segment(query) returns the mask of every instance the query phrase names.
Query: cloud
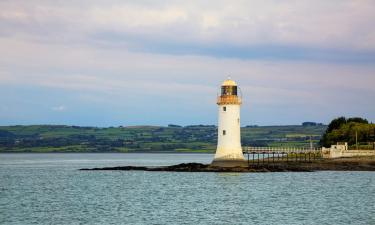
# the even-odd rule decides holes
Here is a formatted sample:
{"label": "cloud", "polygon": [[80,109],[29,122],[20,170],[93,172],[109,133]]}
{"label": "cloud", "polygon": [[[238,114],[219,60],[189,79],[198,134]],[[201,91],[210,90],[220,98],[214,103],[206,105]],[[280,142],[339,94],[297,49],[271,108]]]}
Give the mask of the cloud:
{"label": "cloud", "polygon": [[185,11],[176,7],[170,7],[159,9],[152,9],[144,7],[124,5],[114,6],[105,8],[101,7],[94,7],[87,13],[89,14],[87,19],[92,23],[104,27],[108,26],[114,29],[121,29],[125,28],[132,29],[130,28],[149,27],[160,27],[185,21],[188,19]]}
{"label": "cloud", "polygon": [[[117,96],[113,99],[129,96],[122,103],[134,102],[134,96],[141,96],[145,99],[155,96],[172,99],[183,99],[192,102],[197,98],[206,102],[215,97],[220,82],[229,74],[241,84],[245,97],[258,104],[273,104],[289,102],[298,102],[302,103],[309,99],[311,105],[320,104],[324,96],[330,98],[335,95],[340,96],[357,91],[374,94],[372,83],[375,83],[375,68],[371,65],[350,65],[294,61],[278,62],[259,60],[248,60],[216,58],[204,56],[168,56],[161,54],[142,54],[123,51],[119,49],[95,49],[82,47],[66,50],[64,46],[45,44],[32,45],[32,51],[25,45],[22,49],[16,48],[17,43],[13,44],[9,43],[3,48],[5,53],[23,55],[15,60],[7,59],[0,60],[3,64],[10,65],[10,69],[0,74],[0,80],[3,84],[22,85],[60,89],[68,91],[83,92]],[[30,51],[39,52],[37,56],[29,54]],[[60,52],[56,56],[54,52]],[[23,62],[18,62],[21,58]]]}
{"label": "cloud", "polygon": [[59,112],[67,110],[65,109],[67,108],[63,105],[58,105],[60,106],[55,106],[51,108],[53,111],[58,111]]}
{"label": "cloud", "polygon": [[[369,117],[375,113],[374,105],[369,104],[375,96],[373,85],[375,81],[375,33],[372,22],[375,18],[373,1],[334,0],[330,1],[235,1],[201,1],[197,2],[168,0],[161,2],[139,1],[134,2],[114,1],[32,1],[0,1],[0,95],[0,99],[8,108],[8,112],[3,111],[0,118],[13,118],[14,122],[22,117],[23,121],[40,116],[39,122],[48,117],[52,121],[84,120],[93,125],[101,122],[103,117],[113,125],[127,117],[129,121],[155,124],[165,124],[172,122],[184,124],[197,123],[215,123],[215,98],[222,80],[231,75],[240,84],[244,97],[244,123],[276,124],[281,120],[285,123],[300,123],[305,114],[310,120],[327,121],[336,115],[365,113]],[[69,102],[69,110],[61,114],[50,111],[67,110],[65,105],[55,106],[56,102]],[[88,111],[95,116],[91,120],[86,118]],[[29,118],[18,112],[30,111]],[[41,112],[51,112],[51,118]]]}
{"label": "cloud", "polygon": [[368,0],[361,1],[349,0],[316,1],[312,2],[306,0],[296,1],[292,0],[286,1],[238,1],[229,5],[227,1],[215,1],[185,2],[168,0],[161,3],[151,3],[147,1],[139,1],[131,3],[119,1],[83,1],[79,3],[68,1],[56,3],[41,1],[26,2],[22,1],[1,1],[0,6],[0,26],[2,35],[16,38],[67,43],[71,45],[87,43],[95,45],[100,44],[124,47],[136,51],[174,53],[172,49],[185,54],[240,57],[257,58],[263,50],[269,57],[273,55],[278,58],[287,57],[289,51],[293,58],[298,57],[305,52],[309,55],[314,54],[320,56],[327,54],[331,57],[340,57],[340,52],[362,55],[371,54],[371,60],[374,60],[375,42],[375,31],[373,27],[375,5],[374,1]]}

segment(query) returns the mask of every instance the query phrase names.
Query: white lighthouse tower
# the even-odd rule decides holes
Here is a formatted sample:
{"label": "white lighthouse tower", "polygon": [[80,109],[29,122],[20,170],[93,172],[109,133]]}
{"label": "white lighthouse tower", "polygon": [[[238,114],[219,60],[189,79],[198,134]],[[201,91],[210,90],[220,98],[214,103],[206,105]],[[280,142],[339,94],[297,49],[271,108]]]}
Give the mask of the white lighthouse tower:
{"label": "white lighthouse tower", "polygon": [[231,167],[244,165],[245,161],[242,151],[240,135],[240,112],[241,98],[238,96],[237,83],[229,78],[224,81],[221,87],[221,95],[217,98],[218,110],[218,140],[216,153],[213,161],[211,165],[216,166],[227,167]]}

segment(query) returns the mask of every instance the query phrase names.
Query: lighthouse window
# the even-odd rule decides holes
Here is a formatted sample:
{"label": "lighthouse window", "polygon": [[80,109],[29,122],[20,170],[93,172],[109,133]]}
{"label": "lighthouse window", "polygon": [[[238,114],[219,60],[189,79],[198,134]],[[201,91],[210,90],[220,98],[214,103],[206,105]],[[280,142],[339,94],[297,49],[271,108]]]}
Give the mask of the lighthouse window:
{"label": "lighthouse window", "polygon": [[223,130],[223,135],[226,135],[226,130]]}
{"label": "lighthouse window", "polygon": [[221,89],[221,95],[237,95],[237,86],[222,86]]}
{"label": "lighthouse window", "polygon": [[224,111],[226,111],[226,107],[224,105],[223,110]]}

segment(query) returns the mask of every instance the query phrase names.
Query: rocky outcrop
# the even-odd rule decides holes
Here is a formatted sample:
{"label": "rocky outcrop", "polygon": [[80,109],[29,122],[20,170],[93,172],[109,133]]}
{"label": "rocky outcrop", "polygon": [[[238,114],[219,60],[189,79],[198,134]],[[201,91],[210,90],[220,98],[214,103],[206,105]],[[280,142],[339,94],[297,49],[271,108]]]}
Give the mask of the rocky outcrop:
{"label": "rocky outcrop", "polygon": [[113,170],[136,171],[159,171],[182,172],[308,172],[325,170],[342,171],[375,171],[375,157],[366,158],[360,157],[355,158],[335,159],[326,159],[309,162],[295,162],[279,161],[275,163],[263,164],[257,164],[250,161],[249,166],[227,167],[222,167],[208,164],[194,163],[185,163],[169,166],[154,167],[134,166],[119,166],[115,167],[91,168],[79,169],[82,170],[88,170],[92,171],[99,170]]}

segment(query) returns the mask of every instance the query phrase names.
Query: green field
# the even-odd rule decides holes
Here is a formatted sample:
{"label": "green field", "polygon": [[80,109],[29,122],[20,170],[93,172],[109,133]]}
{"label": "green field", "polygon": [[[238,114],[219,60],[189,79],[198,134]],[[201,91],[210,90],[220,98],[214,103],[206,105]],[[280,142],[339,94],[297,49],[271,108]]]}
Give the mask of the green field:
{"label": "green field", "polygon": [[[216,147],[217,135],[217,127],[213,126],[198,125],[181,127],[177,126],[162,127],[156,126],[108,127],[110,128],[87,127],[56,125],[32,125],[30,126],[0,126],[0,152],[214,152]],[[283,146],[298,147],[309,146],[310,141],[310,137],[316,146],[322,135],[326,129],[325,125],[307,126],[294,125],[292,126],[254,126],[241,128],[241,139],[243,146]]]}

